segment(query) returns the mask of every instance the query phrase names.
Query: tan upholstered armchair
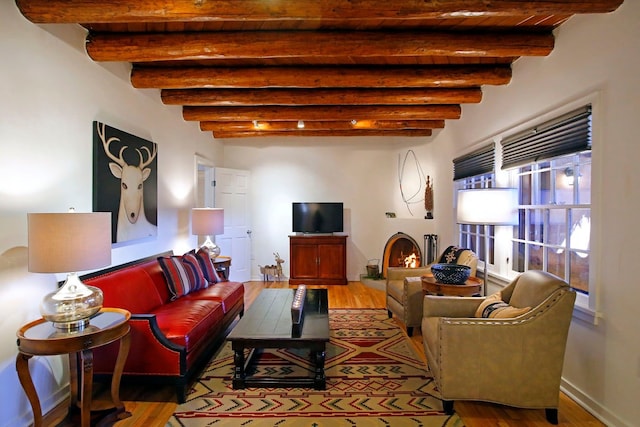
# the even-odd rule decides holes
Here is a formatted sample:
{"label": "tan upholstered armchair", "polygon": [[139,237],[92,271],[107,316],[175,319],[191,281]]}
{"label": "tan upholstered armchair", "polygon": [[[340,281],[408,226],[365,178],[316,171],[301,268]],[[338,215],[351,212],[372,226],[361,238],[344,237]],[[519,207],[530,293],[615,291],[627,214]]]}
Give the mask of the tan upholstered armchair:
{"label": "tan upholstered armchair", "polygon": [[[423,312],[423,296],[421,276],[430,274],[430,265],[411,269],[399,267],[391,267],[387,268],[386,289],[387,310],[390,319],[394,314],[405,324],[409,337],[413,332],[413,328],[421,324]],[[454,246],[450,246],[443,253],[437,262],[452,262],[471,266],[471,276],[476,276],[478,258],[473,251],[466,249],[460,249]]]}
{"label": "tan upholstered armchair", "polygon": [[421,324],[424,347],[429,367],[443,399],[445,412],[452,413],[454,400],[473,400],[491,402],[522,408],[544,408],[548,422],[557,424],[560,384],[567,337],[576,295],[564,281],[548,273],[531,269],[522,274],[499,293],[485,298],[434,297],[426,296],[424,302],[424,316]]}

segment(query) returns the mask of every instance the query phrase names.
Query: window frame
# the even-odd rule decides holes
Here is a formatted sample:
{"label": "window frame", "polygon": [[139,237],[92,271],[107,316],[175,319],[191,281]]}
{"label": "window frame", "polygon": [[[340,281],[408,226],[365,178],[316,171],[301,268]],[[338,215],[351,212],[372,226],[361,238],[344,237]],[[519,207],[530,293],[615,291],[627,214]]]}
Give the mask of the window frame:
{"label": "window frame", "polygon": [[[495,142],[495,186],[520,188],[517,178],[513,172],[502,170],[502,139],[575,110],[591,103],[592,112],[591,123],[592,127],[591,192],[590,202],[591,218],[589,279],[588,283],[589,295],[577,293],[576,302],[574,308],[574,318],[596,326],[603,314],[599,311],[599,301],[600,285],[602,281],[602,259],[600,246],[600,232],[598,227],[603,209],[599,201],[598,195],[602,193],[604,187],[602,182],[603,160],[604,152],[601,141],[601,122],[603,115],[601,111],[601,94],[598,90],[568,101],[549,110],[540,113],[495,135],[487,140]],[[505,286],[520,274],[512,269],[513,226],[499,226],[494,228],[493,263],[488,264],[487,275],[488,284],[501,287]],[[460,187],[457,181],[453,182],[454,194]],[[458,241],[462,242],[459,224],[457,226]]]}
{"label": "window frame", "polygon": [[[522,183],[525,176],[529,176],[530,192],[534,197],[526,204],[519,204],[519,217],[525,221],[514,227],[512,242],[512,259],[516,258],[516,253],[522,252],[521,265],[510,267],[517,273],[528,270],[530,260],[530,251],[532,247],[541,248],[541,269],[555,273],[571,284],[576,291],[582,293],[589,293],[589,277],[586,278],[586,291],[574,286],[574,278],[577,271],[578,262],[571,263],[572,254],[579,258],[584,258],[578,255],[584,253],[591,254],[590,249],[580,249],[566,237],[575,237],[571,233],[574,215],[578,215],[580,211],[588,211],[588,218],[591,219],[591,203],[590,196],[585,202],[580,203],[579,181],[572,184],[564,184],[571,187],[571,203],[566,203],[559,200],[560,190],[558,183],[559,171],[570,167],[572,171],[578,171],[586,166],[591,167],[592,157],[590,150],[577,153],[563,155],[540,162],[535,162],[512,169],[510,173],[514,174],[518,184]],[[548,251],[554,251],[558,254],[562,254],[563,272],[553,271],[549,264],[551,256]],[[562,243],[557,242],[551,237],[552,225],[552,215],[557,219],[562,218],[559,223],[564,239]],[[542,188],[543,174],[548,174],[548,200],[542,199]],[[521,185],[516,185],[522,197],[522,190]],[[591,267],[591,258],[589,258],[589,271]],[[589,175],[589,195],[591,179]],[[535,214],[537,221],[531,219]],[[572,266],[576,269],[572,275]],[[528,235],[534,231],[534,236]]]}

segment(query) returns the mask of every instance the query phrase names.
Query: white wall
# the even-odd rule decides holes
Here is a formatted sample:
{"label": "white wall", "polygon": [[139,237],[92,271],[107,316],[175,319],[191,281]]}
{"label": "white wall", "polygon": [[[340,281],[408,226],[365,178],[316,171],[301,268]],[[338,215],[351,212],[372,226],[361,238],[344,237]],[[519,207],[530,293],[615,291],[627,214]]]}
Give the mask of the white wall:
{"label": "white wall", "polygon": [[[1,1],[0,6],[0,55],[3,59],[0,68],[0,309],[3,314],[0,318],[0,402],[0,425],[12,426],[27,425],[31,417],[30,408],[15,374],[16,339],[14,334],[21,325],[39,317],[38,305],[45,293],[55,290],[57,277],[53,275],[27,273],[26,262],[27,229],[26,216],[27,212],[65,212],[72,206],[82,213],[92,210],[92,121],[98,120],[158,144],[158,237],[120,246],[112,250],[112,264],[118,264],[171,249],[180,253],[195,245],[195,239],[190,232],[190,209],[194,203],[194,154],[199,152],[217,165],[221,164],[224,147],[207,133],[200,132],[196,123],[183,122],[179,108],[162,106],[158,90],[144,91],[133,89],[129,81],[129,67],[124,64],[101,65],[90,60],[84,50],[85,31],[77,26],[37,26],[24,19],[13,2]],[[31,368],[45,412],[68,394],[68,376],[65,357],[42,357],[31,359]]]}
{"label": "white wall", "polygon": [[594,98],[594,130],[592,202],[592,240],[593,260],[592,277],[599,289],[597,309],[602,312],[603,318],[597,326],[574,320],[571,327],[563,376],[565,389],[612,425],[637,425],[640,415],[640,333],[638,328],[637,303],[640,293],[635,278],[640,251],[637,213],[640,206],[640,171],[636,164],[640,154],[640,146],[637,140],[637,122],[640,109],[640,52],[637,43],[640,38],[640,3],[627,0],[615,13],[604,15],[574,17],[556,33],[556,46],[550,57],[518,59],[513,68],[513,82],[505,87],[485,88],[482,105],[464,107],[463,120],[449,127],[460,151],[469,143],[498,135],[504,130],[585,97]]}
{"label": "white wall", "polygon": [[[273,264],[273,252],[278,252],[285,261],[283,268],[287,277],[289,273],[289,236],[292,232],[291,221],[291,203],[298,201],[318,202],[329,201],[342,201],[345,208],[345,233],[349,235],[347,242],[348,280],[359,280],[359,275],[365,273],[368,259],[381,259],[386,240],[397,232],[405,232],[413,237],[422,249],[424,233],[445,233],[447,242],[451,237],[451,231],[442,229],[438,225],[444,218],[451,215],[451,204],[449,186],[452,174],[451,162],[435,162],[438,155],[425,138],[372,139],[358,138],[328,140],[288,137],[284,140],[255,138],[248,140],[230,142],[225,149],[225,167],[252,170],[252,237],[253,253],[252,270],[254,280],[261,280],[258,265]],[[415,150],[424,174],[434,179],[434,220],[426,220],[423,202],[412,206],[413,216],[401,201],[398,176],[398,161],[403,161],[409,149]],[[406,193],[411,194],[421,183],[416,179],[415,164],[411,159],[407,161],[405,181]],[[384,212],[396,212],[397,218],[387,219]]]}
{"label": "white wall", "polygon": [[[448,122],[446,128],[431,139],[334,139],[311,140],[295,138],[276,139],[234,140],[225,149],[225,167],[252,170],[254,271],[257,265],[272,262],[272,252],[277,251],[288,261],[288,235],[291,231],[290,202],[298,200],[342,200],[349,214],[347,218],[349,279],[354,280],[364,271],[367,258],[380,258],[386,238],[398,231],[407,232],[422,244],[422,234],[438,233],[441,248],[456,238],[453,211],[452,158],[467,152],[502,132],[593,93],[598,101],[595,124],[592,242],[594,279],[599,287],[599,307],[604,317],[597,326],[574,320],[570,330],[564,373],[563,388],[611,426],[633,426],[640,418],[640,335],[636,313],[640,291],[635,279],[640,250],[636,215],[640,207],[640,169],[636,166],[640,155],[640,145],[637,140],[637,122],[640,109],[640,57],[637,43],[640,38],[640,2],[628,1],[613,14],[574,17],[557,32],[556,47],[549,57],[520,59],[514,65],[513,82],[506,86],[484,88],[483,102],[478,105],[464,105],[462,120]],[[408,149],[415,150],[425,173],[434,179],[435,220],[420,219],[424,211],[412,220],[401,203],[397,173],[398,156],[403,157]],[[388,220],[384,216],[385,211],[394,211],[406,219]]]}
{"label": "white wall", "polygon": [[[129,83],[126,66],[94,64],[83,51],[84,34],[74,26],[39,27],[27,22],[10,2],[0,2],[0,152],[0,306],[4,314],[0,321],[0,417],[3,425],[26,425],[29,409],[15,375],[15,330],[23,323],[37,317],[37,304],[45,292],[53,289],[56,277],[25,273],[26,212],[65,211],[71,205],[82,211],[91,210],[91,121],[96,120],[159,143],[159,238],[113,250],[113,265],[168,249],[182,251],[196,242],[188,232],[195,152],[203,153],[219,166],[252,171],[253,277],[259,278],[257,264],[273,263],[274,250],[282,255],[288,272],[288,236],[291,231],[290,202],[304,200],[341,200],[346,204],[350,280],[356,280],[370,258],[380,258],[387,238],[399,231],[408,232],[422,245],[422,234],[437,233],[442,247],[456,239],[453,214],[452,159],[500,132],[596,91],[600,94],[595,160],[592,234],[595,254],[594,277],[600,287],[600,309],[605,317],[595,326],[574,321],[571,328],[564,373],[565,387],[612,426],[633,426],[640,417],[640,335],[638,331],[635,262],[640,256],[635,216],[640,208],[638,159],[640,152],[635,126],[640,105],[640,57],[636,43],[640,38],[640,4],[629,0],[615,14],[574,17],[557,33],[556,47],[549,57],[517,60],[512,84],[485,88],[482,105],[464,105],[462,120],[448,122],[445,129],[432,138],[269,139],[231,140],[224,150],[224,165],[219,162],[224,149],[193,123],[182,122],[179,109],[161,106],[157,91],[134,90]],[[435,220],[424,220],[419,204],[413,218],[402,204],[398,183],[398,162],[410,149],[414,150],[425,173],[434,179]],[[60,358],[41,358],[31,364],[46,411],[64,396],[66,373]],[[399,218],[385,219],[386,211],[395,211]]]}

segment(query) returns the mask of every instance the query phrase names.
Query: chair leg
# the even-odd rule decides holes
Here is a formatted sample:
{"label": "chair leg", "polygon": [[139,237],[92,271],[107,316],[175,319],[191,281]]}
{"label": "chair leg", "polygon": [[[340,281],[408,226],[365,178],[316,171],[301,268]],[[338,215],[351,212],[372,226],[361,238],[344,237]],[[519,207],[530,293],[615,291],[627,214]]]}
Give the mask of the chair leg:
{"label": "chair leg", "polygon": [[412,337],[413,329],[413,327],[407,327],[407,335],[410,337]]}
{"label": "chair leg", "polygon": [[443,400],[442,402],[443,406],[443,410],[446,415],[452,415],[454,412],[454,407],[453,409],[454,403],[454,401],[450,400]]}
{"label": "chair leg", "polygon": [[557,425],[558,423],[558,409],[556,408],[546,408],[545,411],[545,415],[547,420],[550,424]]}
{"label": "chair leg", "polygon": [[388,314],[388,318],[392,318],[393,316],[393,312],[392,314],[391,310],[387,310]]}

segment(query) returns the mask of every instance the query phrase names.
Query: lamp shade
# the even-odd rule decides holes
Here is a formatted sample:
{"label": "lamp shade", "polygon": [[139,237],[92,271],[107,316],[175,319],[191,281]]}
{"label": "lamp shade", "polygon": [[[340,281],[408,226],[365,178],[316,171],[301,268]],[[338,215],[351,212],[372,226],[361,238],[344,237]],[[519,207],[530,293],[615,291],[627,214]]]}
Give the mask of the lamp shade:
{"label": "lamp shade", "polygon": [[28,268],[29,272],[46,273],[53,273],[76,272],[104,267],[111,264],[111,212],[95,212],[91,213],[28,213]]}
{"label": "lamp shade", "polygon": [[518,193],[516,188],[485,188],[483,189],[471,189],[458,191],[457,196],[457,223],[464,224],[489,225],[513,225],[518,224]]}
{"label": "lamp shade", "polygon": [[224,234],[224,210],[221,208],[192,208],[192,234],[197,235],[209,235],[207,236]]}

